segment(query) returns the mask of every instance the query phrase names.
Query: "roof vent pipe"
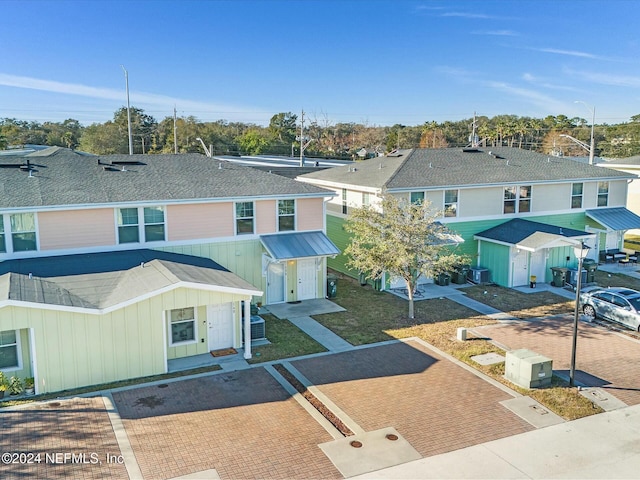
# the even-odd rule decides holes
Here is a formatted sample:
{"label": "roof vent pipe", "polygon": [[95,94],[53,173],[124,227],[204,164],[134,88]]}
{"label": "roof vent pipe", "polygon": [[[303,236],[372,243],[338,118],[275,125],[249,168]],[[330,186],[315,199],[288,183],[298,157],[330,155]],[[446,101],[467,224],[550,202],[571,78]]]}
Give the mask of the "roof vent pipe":
{"label": "roof vent pipe", "polygon": [[218,168],[220,170],[222,169],[222,165],[220,162]]}
{"label": "roof vent pipe", "polygon": [[28,275],[29,280],[30,279],[33,279],[33,274],[30,272]]}

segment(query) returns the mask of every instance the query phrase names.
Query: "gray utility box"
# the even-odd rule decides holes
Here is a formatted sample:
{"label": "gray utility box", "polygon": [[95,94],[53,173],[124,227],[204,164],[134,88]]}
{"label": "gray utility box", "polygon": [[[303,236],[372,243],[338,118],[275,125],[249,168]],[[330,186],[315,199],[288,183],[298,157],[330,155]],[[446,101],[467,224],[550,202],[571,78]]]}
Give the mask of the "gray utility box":
{"label": "gray utility box", "polygon": [[552,373],[552,360],[527,349],[518,349],[506,353],[505,368],[505,376],[508,380],[517,385],[524,388],[530,388],[545,387],[551,385]]}

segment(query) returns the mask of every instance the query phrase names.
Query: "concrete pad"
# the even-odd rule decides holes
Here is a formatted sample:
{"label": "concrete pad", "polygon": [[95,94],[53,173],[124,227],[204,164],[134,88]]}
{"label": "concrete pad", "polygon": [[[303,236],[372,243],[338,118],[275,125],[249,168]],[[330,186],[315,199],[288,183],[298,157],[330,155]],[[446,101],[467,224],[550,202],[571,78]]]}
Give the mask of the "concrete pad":
{"label": "concrete pad", "polygon": [[277,317],[281,319],[289,319],[295,317],[300,317],[317,315],[345,311],[344,308],[327,299],[312,299],[310,300],[306,300],[299,303],[286,303],[270,305],[262,308],[261,310],[265,310]]}
{"label": "concrete pad", "polygon": [[499,402],[505,407],[529,423],[537,428],[547,427],[553,425],[555,425],[566,422],[561,417],[550,411],[535,400],[528,396],[524,396]]}
{"label": "concrete pad", "polygon": [[501,461],[497,458],[492,458],[492,453],[482,446],[475,446],[444,454],[438,455],[353,477],[353,479],[370,479],[393,480],[422,479],[438,480],[445,479],[470,479],[513,480],[530,479],[530,477],[505,461]]}
{"label": "concrete pad", "polygon": [[489,353],[480,355],[472,356],[471,359],[477,363],[481,365],[491,365],[499,363],[505,362],[505,357],[496,353]]}
{"label": "concrete pad", "polygon": [[[379,430],[368,432],[318,445],[344,477],[350,477],[420,459],[421,455],[392,427],[388,427]],[[362,445],[356,449],[351,442],[358,442]],[[395,436],[396,440],[391,440],[386,436]]]}
{"label": "concrete pad", "polygon": [[580,389],[580,394],[594,403],[606,411],[610,411],[626,407],[627,404],[618,399],[605,389],[593,387],[589,387]]}

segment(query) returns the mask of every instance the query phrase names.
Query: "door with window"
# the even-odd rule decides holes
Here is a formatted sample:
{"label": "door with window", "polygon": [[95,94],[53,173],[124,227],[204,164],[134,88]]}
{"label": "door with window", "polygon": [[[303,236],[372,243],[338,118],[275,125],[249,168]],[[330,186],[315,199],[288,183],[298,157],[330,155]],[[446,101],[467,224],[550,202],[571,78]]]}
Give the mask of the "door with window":
{"label": "door with window", "polygon": [[208,305],[207,310],[208,334],[208,345],[210,351],[232,347],[234,342],[233,315],[233,307],[232,302],[214,305]]}
{"label": "door with window", "polygon": [[270,263],[267,272],[267,304],[272,304],[283,303],[285,300],[285,263]]}
{"label": "door with window", "polygon": [[297,261],[297,300],[304,300],[316,298],[316,288],[317,280],[316,261],[314,257],[310,259],[302,259]]}

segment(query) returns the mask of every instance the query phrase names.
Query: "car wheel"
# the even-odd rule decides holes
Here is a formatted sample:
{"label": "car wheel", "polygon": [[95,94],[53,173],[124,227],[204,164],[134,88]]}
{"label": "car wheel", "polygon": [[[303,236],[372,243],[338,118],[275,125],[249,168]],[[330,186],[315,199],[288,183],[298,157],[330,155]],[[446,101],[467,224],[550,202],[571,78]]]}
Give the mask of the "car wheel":
{"label": "car wheel", "polygon": [[591,322],[592,321],[596,319],[596,313],[594,307],[590,305],[585,305],[583,308],[583,313],[590,318]]}

